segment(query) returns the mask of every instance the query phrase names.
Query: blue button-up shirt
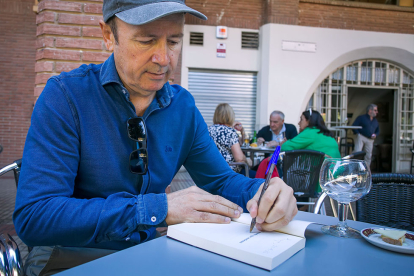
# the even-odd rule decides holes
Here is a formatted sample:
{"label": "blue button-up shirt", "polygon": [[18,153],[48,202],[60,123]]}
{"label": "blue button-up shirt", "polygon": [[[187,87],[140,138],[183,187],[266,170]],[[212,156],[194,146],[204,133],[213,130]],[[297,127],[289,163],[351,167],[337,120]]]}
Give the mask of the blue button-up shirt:
{"label": "blue button-up shirt", "polygon": [[353,126],[362,126],[362,129],[357,129],[353,130],[354,134],[361,134],[367,138],[371,138],[372,134],[375,134],[377,137],[379,133],[379,124],[376,118],[375,117],[371,120],[369,115],[368,114],[364,114],[357,117],[353,124]]}
{"label": "blue button-up shirt", "polygon": [[14,224],[19,237],[29,246],[44,245],[78,246],[114,249],[123,249],[154,237],[154,227],[165,226],[168,207],[165,189],[183,164],[197,185],[208,192],[221,195],[245,208],[247,201],[253,197],[263,180],[246,178],[232,171],[218,151],[208,133],[206,125],[190,93],[178,85],[165,84],[143,115],[147,128],[148,172],[142,176],[129,172],[129,155],[135,148],[135,142],[127,136],[127,119],[137,117],[134,105],[130,102],[128,92],[120,80],[115,67],[113,54],[105,63],[98,65],[83,65],[77,69],[51,78],[36,103],[26,141],[14,215]]}

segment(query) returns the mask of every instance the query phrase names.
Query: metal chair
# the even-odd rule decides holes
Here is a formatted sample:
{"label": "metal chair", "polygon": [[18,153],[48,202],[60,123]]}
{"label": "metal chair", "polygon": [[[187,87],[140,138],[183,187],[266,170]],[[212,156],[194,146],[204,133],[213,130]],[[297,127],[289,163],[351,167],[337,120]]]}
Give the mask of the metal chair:
{"label": "metal chair", "polygon": [[316,204],[313,199],[318,197],[316,190],[316,188],[319,182],[319,176],[321,167],[326,155],[322,152],[310,150],[293,150],[291,151],[287,151],[282,154],[283,162],[283,179],[287,185],[293,188],[295,197],[299,198],[304,197],[309,197],[309,202],[297,202],[298,205],[308,205],[312,206]]}
{"label": "metal chair", "polygon": [[[9,234],[6,235],[0,234],[0,275],[23,275],[22,266],[22,261],[20,256],[20,252],[17,244]],[[0,176],[8,172],[13,171],[14,173],[16,188],[19,180],[20,171],[22,160],[20,159],[0,169]],[[32,248],[28,248],[29,252]]]}
{"label": "metal chair", "polygon": [[348,155],[349,154],[349,150],[353,150],[355,146],[354,139],[350,137],[342,137],[341,139],[340,137],[339,150],[342,154],[342,150],[343,148],[345,149],[344,153]]}
{"label": "metal chair", "polygon": [[363,198],[357,201],[357,220],[365,222],[404,230],[414,231],[414,175],[408,174],[386,173],[372,174],[372,187],[369,193]]}
{"label": "metal chair", "polygon": [[0,169],[0,176],[1,176],[6,173],[12,171],[14,172],[15,182],[17,188],[19,179],[20,173],[20,171],[22,163],[22,159],[17,159],[19,160],[16,160],[12,163]]}
{"label": "metal chair", "polygon": [[414,143],[413,141],[413,146],[410,150],[412,154],[411,161],[410,174],[412,174],[412,170],[414,166],[414,162],[413,164],[414,158]]}
{"label": "metal chair", "polygon": [[247,163],[243,162],[232,162],[228,163],[229,165],[230,166],[244,166],[245,174],[246,177],[249,177],[249,168]]}
{"label": "metal chair", "polygon": [[343,157],[342,159],[349,159],[364,160],[364,158],[366,154],[366,152],[362,151],[357,151],[359,152],[354,152],[348,155]]}

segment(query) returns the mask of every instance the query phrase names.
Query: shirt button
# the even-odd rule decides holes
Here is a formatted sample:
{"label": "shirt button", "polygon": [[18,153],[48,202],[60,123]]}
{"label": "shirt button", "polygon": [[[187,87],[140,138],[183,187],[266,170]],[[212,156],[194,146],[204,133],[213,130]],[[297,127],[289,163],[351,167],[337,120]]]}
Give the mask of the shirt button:
{"label": "shirt button", "polygon": [[156,222],[156,217],[154,216],[152,216],[151,219],[152,222]]}

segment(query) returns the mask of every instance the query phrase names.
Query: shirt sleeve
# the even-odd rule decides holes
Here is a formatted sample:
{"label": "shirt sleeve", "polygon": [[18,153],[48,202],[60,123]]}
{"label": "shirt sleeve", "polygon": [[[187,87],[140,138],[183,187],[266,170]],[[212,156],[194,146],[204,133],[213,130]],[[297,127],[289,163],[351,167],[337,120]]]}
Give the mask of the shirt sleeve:
{"label": "shirt sleeve", "polygon": [[[18,235],[25,243],[32,246],[41,245],[83,246],[105,242],[120,242],[120,249],[139,243],[143,237],[149,238],[146,231],[164,220],[167,213],[167,200],[165,194],[136,195],[125,192],[119,192],[111,194],[107,197],[84,198],[76,185],[80,160],[80,145],[79,127],[71,105],[64,91],[60,86],[59,81],[51,79],[48,83],[37,102],[32,115],[31,125],[26,140],[13,220]],[[155,223],[151,221],[151,212],[162,214]]]}
{"label": "shirt sleeve", "polygon": [[[355,126],[359,126],[361,125],[360,120],[361,120],[360,118],[362,117],[358,116],[355,120],[353,124],[351,125]],[[354,129],[352,130],[354,134],[360,134],[360,129]]]}
{"label": "shirt sleeve", "polygon": [[312,142],[313,140],[313,135],[306,129],[300,133],[295,137],[294,138],[289,140],[282,144],[281,151],[285,151],[299,149],[304,149],[308,147]]}
{"label": "shirt sleeve", "polygon": [[234,144],[239,143],[239,137],[237,133],[234,129],[228,129],[228,137],[229,135],[228,142],[229,142],[228,145],[230,149]]}

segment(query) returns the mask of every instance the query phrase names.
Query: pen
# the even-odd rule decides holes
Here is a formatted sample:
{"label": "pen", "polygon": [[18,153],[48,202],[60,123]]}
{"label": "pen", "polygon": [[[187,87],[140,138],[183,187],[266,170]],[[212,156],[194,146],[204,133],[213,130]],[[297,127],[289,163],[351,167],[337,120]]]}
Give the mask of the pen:
{"label": "pen", "polygon": [[[275,167],[280,153],[280,146],[277,146],[275,150],[273,155],[270,160],[268,166],[266,173],[267,173],[265,182],[262,189],[261,193],[259,197],[258,203],[258,207],[259,207],[261,200],[261,199],[263,195],[267,189]],[[256,218],[253,218],[250,227],[250,232],[252,231],[256,224]]]}

